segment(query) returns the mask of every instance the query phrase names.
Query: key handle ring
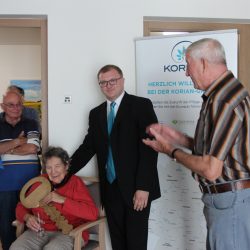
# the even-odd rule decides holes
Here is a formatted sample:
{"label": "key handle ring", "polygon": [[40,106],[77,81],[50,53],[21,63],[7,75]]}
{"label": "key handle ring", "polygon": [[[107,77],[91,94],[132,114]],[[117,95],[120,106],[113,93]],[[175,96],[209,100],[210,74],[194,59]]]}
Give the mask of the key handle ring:
{"label": "key handle ring", "polygon": [[[39,206],[39,202],[47,195],[51,192],[51,185],[47,178],[41,176],[30,179],[25,185],[24,185],[20,193],[20,200],[23,205],[27,208],[35,208]],[[42,183],[34,190],[29,194],[27,196],[26,193],[34,183]]]}

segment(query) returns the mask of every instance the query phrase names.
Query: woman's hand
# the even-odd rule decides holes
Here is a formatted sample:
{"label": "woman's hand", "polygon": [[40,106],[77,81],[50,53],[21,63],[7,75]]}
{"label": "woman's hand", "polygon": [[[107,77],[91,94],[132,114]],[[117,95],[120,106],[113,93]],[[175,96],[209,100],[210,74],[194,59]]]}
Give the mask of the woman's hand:
{"label": "woman's hand", "polygon": [[66,198],[65,197],[58,194],[54,191],[52,192],[50,192],[42,201],[42,203],[48,204],[53,201],[54,202],[58,203],[63,204]]}
{"label": "woman's hand", "polygon": [[41,224],[44,224],[44,222],[40,220],[40,222],[38,221],[39,219],[33,215],[31,214],[26,214],[24,218],[25,222],[26,222],[26,226],[30,229],[36,232],[39,232],[41,229]]}

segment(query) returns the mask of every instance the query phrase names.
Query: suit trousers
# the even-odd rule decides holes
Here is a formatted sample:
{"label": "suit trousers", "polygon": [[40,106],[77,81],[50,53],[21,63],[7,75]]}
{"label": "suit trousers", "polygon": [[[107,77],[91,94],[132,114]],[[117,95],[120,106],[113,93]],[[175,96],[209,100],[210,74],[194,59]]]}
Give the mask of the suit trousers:
{"label": "suit trousers", "polygon": [[245,189],[243,190],[235,191],[231,191],[223,193],[213,194],[204,194],[202,198],[204,205],[204,214],[206,219],[207,225],[207,250],[250,250],[250,218],[249,214],[250,210],[250,189]]}
{"label": "suit trousers", "polygon": [[150,208],[151,203],[149,202],[146,208],[141,211],[136,211],[130,206],[128,206],[123,198],[116,180],[112,184],[106,183],[105,194],[105,198],[104,205],[106,213],[110,234],[112,246],[113,250],[147,250],[148,227],[148,223]]}

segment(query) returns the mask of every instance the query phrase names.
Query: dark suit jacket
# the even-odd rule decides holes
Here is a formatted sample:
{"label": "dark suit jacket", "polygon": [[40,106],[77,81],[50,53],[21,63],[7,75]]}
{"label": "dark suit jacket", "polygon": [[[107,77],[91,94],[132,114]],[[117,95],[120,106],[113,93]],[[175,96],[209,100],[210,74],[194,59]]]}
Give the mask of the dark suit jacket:
{"label": "dark suit jacket", "polygon": [[[132,199],[136,190],[140,190],[149,191],[149,199],[150,201],[160,197],[160,190],[157,169],[157,153],[143,143],[142,139],[148,137],[145,130],[148,125],[158,122],[150,100],[145,98],[135,96],[125,93],[115,118],[110,138],[118,186],[127,204],[133,206]],[[109,139],[107,129],[107,101],[90,111],[89,118],[89,127],[88,132],[83,142],[75,152],[71,159],[71,172],[76,174],[96,153],[98,164],[99,174],[101,186],[101,196],[102,202],[104,202],[105,192],[106,172],[105,170],[108,152],[108,143]]]}

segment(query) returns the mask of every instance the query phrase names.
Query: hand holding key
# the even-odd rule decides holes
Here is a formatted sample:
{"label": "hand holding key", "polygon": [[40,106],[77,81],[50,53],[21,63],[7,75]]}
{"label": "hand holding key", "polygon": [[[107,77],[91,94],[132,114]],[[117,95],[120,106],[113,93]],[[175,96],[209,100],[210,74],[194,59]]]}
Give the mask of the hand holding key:
{"label": "hand holding key", "polygon": [[[33,208],[40,207],[44,209],[45,213],[49,216],[52,221],[54,221],[58,229],[62,230],[63,234],[69,234],[69,233],[73,228],[74,227],[70,224],[68,222],[63,215],[60,214],[60,213],[53,205],[44,203],[43,200],[51,191],[51,185],[49,181],[44,177],[36,177],[34,178],[33,178],[25,184],[20,193],[20,199],[23,205],[27,208]],[[37,188],[27,195],[26,194],[26,193],[34,183],[38,183],[37,182],[41,183]],[[35,227],[37,228],[37,226],[35,223]],[[40,221],[40,217],[38,220]]]}
{"label": "hand holding key", "polygon": [[26,222],[26,226],[30,229],[36,232],[42,231],[41,230],[43,222],[43,221],[40,220],[39,214],[39,212],[37,217],[31,214],[26,214],[24,218],[25,222]]}

